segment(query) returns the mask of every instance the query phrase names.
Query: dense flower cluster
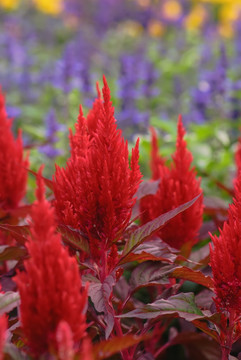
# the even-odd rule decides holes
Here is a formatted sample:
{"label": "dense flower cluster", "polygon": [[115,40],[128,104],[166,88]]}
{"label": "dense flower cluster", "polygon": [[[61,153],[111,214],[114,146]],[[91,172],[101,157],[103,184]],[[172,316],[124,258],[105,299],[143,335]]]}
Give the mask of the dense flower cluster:
{"label": "dense flower cluster", "polygon": [[110,91],[104,77],[103,97],[102,101],[99,91],[99,96],[94,103],[93,108],[85,120],[81,108],[75,134],[70,133],[71,155],[64,170],[57,166],[54,179],[55,207],[60,222],[80,230],[89,236],[91,246],[94,254],[98,256],[98,248],[107,249],[116,241],[128,224],[130,220],[132,208],[135,202],[133,197],[137,190],[141,177],[138,162],[139,155],[138,142],[132,151],[131,166],[130,170],[128,155],[128,145],[121,136],[121,131],[117,130],[116,121],[114,117],[114,109],[111,104],[110,97]]}
{"label": "dense flower cluster", "polygon": [[224,224],[219,236],[215,235],[211,236],[213,243],[213,247],[210,245],[210,253],[211,261],[210,263],[212,268],[216,297],[216,303],[219,309],[227,310],[231,313],[233,311],[239,315],[241,314],[241,266],[240,262],[241,246],[241,179],[240,172],[235,184],[235,197],[232,204],[230,205],[228,213],[228,219]]}
{"label": "dense flower cluster", "polygon": [[3,360],[4,356],[3,355],[3,351],[6,339],[6,333],[8,324],[6,315],[5,314],[0,316],[0,360]]}
{"label": "dense flower cluster", "polygon": [[75,258],[69,256],[68,251],[62,246],[60,235],[55,233],[56,227],[54,217],[54,210],[45,198],[43,182],[39,176],[38,180],[37,199],[32,209],[31,237],[28,242],[27,246],[30,257],[25,263],[26,272],[19,272],[15,278],[17,284],[19,289],[21,299],[20,312],[22,328],[28,344],[33,355],[38,356],[47,352],[54,352],[58,351],[58,337],[62,327],[61,323],[66,322],[71,332],[73,344],[79,343],[84,336],[86,327],[84,311],[86,306],[87,296],[86,290],[81,291],[81,280],[79,274],[78,267]]}
{"label": "dense flower cluster", "polygon": [[11,130],[11,120],[7,116],[5,108],[5,103],[3,94],[0,93],[0,207],[4,209],[12,209],[16,207],[25,194],[26,189],[27,173],[26,169],[28,166],[28,159],[23,157],[23,150],[21,134],[20,131],[16,140],[15,140]]}
{"label": "dense flower cluster", "polygon": [[[191,168],[192,156],[191,152],[187,148],[184,138],[185,132],[180,116],[178,123],[178,132],[176,146],[176,151],[172,157],[173,161],[170,168],[165,165],[165,160],[158,155],[157,137],[153,132],[152,145],[152,158],[151,162],[152,178],[154,180],[160,179],[159,187],[156,194],[147,196],[141,200],[141,222],[145,223],[152,220],[158,216],[175,208],[182,204],[191,200],[196,196],[201,193],[200,184],[200,180],[196,178],[195,168]],[[180,249],[186,243],[194,244],[196,240],[198,232],[202,223],[202,216],[203,212],[202,197],[200,197],[193,206],[177,216],[168,223],[159,234],[163,240],[173,247]]]}

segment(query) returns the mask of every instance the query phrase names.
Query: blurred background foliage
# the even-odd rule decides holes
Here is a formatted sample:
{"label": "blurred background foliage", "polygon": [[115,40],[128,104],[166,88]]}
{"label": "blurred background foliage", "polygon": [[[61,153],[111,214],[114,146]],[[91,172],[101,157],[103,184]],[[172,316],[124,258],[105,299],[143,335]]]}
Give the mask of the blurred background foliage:
{"label": "blurred background foliage", "polygon": [[[96,81],[102,82],[102,74],[106,74],[110,87],[118,126],[129,141],[130,147],[137,137],[141,137],[140,152],[141,168],[145,177],[149,177],[150,126],[156,127],[159,135],[160,153],[168,159],[175,148],[177,115],[182,113],[187,132],[188,145],[193,154],[198,174],[203,177],[202,182],[205,194],[221,195],[228,201],[230,197],[216,186],[217,180],[232,188],[232,180],[235,173],[234,155],[239,135],[241,111],[241,0],[235,0],[66,0],[0,0],[0,84],[6,96],[8,115],[14,118],[13,130],[22,128],[25,146],[30,152],[31,169],[35,171],[45,162],[45,175],[51,178],[55,163],[64,165],[69,152],[68,137],[68,128],[73,128],[78,114],[79,104],[83,104],[85,115],[96,96]],[[30,177],[30,194],[36,180]]]}

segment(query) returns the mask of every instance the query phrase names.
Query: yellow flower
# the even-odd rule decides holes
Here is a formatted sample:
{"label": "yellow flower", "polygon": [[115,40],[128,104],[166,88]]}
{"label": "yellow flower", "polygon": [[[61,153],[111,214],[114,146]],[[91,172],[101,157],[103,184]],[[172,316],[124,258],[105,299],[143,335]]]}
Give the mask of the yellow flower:
{"label": "yellow flower", "polygon": [[167,2],[166,0],[162,6],[162,13],[165,18],[171,20],[176,20],[181,16],[182,12],[182,8],[178,1],[174,0],[168,0]]}
{"label": "yellow flower", "polygon": [[160,21],[155,20],[151,20],[148,24],[148,30],[149,34],[153,37],[160,37],[164,33],[165,29],[163,25]]}
{"label": "yellow flower", "polygon": [[51,15],[57,15],[62,11],[63,7],[63,1],[61,0],[33,0],[38,10],[39,10],[42,12],[47,13]]}
{"label": "yellow flower", "polygon": [[205,8],[200,4],[198,4],[194,6],[188,16],[186,17],[185,22],[185,27],[189,30],[195,30],[200,29],[200,28],[203,24],[206,18],[207,14]]}
{"label": "yellow flower", "polygon": [[228,23],[222,23],[218,26],[218,30],[221,36],[228,38],[232,37],[234,32],[234,30],[232,24]]}
{"label": "yellow flower", "polygon": [[227,23],[236,21],[241,13],[241,0],[240,3],[236,2],[237,3],[233,2],[232,4],[226,4],[221,7],[219,14],[220,20],[223,22],[227,22]]}
{"label": "yellow flower", "polygon": [[19,4],[20,0],[0,0],[0,6],[8,10],[13,10],[17,8]]}

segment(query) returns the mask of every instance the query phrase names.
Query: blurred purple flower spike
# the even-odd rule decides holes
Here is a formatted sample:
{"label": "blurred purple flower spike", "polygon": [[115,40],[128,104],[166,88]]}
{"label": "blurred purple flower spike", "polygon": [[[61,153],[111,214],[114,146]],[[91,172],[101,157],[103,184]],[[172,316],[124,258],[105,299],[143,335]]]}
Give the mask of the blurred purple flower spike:
{"label": "blurred purple flower spike", "polygon": [[45,134],[46,136],[46,144],[42,146],[39,147],[40,152],[45,154],[46,156],[50,158],[54,158],[62,153],[60,149],[56,149],[55,144],[58,140],[57,132],[62,131],[64,131],[66,127],[63,124],[59,124],[57,121],[56,114],[54,109],[50,109],[45,118],[45,122],[46,130]]}

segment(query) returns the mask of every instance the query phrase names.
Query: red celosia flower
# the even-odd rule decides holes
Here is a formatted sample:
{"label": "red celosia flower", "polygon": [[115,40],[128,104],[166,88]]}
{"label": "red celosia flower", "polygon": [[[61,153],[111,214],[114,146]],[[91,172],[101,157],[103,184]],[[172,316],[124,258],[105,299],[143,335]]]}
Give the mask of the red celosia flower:
{"label": "red celosia flower", "polygon": [[11,120],[7,116],[5,108],[4,96],[0,93],[0,207],[4,209],[12,209],[16,207],[25,194],[26,188],[27,172],[25,168],[28,167],[28,160],[23,158],[23,150],[21,134],[20,131],[16,140],[15,140],[11,131]]}
{"label": "red celosia flower", "polygon": [[[176,146],[176,151],[172,157],[173,161],[170,168],[166,166],[164,160],[157,154],[157,143],[156,134],[153,132],[152,145],[152,160],[151,164],[153,180],[161,179],[158,190],[155,195],[150,195],[142,199],[140,206],[142,215],[140,216],[143,224],[191,200],[201,193],[200,184],[200,180],[196,178],[195,168],[191,168],[192,156],[191,152],[187,148],[184,138],[185,132],[182,122],[181,117],[179,117],[178,126],[178,132]],[[159,236],[166,242],[173,247],[180,249],[185,243],[190,242],[192,245],[196,241],[198,232],[202,223],[202,215],[203,211],[202,196],[191,207],[178,215],[173,219],[159,232]]]}
{"label": "red celosia flower", "polygon": [[4,358],[4,347],[6,339],[7,322],[7,318],[5,314],[4,313],[1,317],[0,315],[0,360],[3,360]]}
{"label": "red celosia flower", "polygon": [[30,226],[32,236],[26,245],[28,249],[30,257],[25,263],[26,272],[18,273],[15,279],[19,289],[21,300],[20,313],[23,331],[32,352],[36,357],[48,351],[57,351],[56,338],[56,332],[60,322],[65,321],[69,326],[72,332],[74,343],[79,342],[84,336],[86,327],[84,311],[86,305],[87,295],[86,291],[81,291],[81,280],[79,274],[78,267],[75,258],[69,256],[68,251],[62,246],[60,235],[55,232],[56,226],[54,219],[54,210],[47,201],[44,196],[44,190],[43,181],[38,177],[37,200],[33,206],[32,215],[32,222]]}
{"label": "red celosia flower", "polygon": [[241,252],[241,177],[239,173],[235,186],[235,197],[232,205],[230,205],[228,213],[228,219],[224,224],[219,236],[211,236],[213,243],[213,249],[210,245],[210,254],[211,262],[210,264],[212,268],[215,289],[216,299],[216,303],[219,310],[226,310],[231,313],[234,312],[241,316],[241,264],[240,260]]}
{"label": "red celosia flower", "polygon": [[100,93],[86,119],[84,118],[81,108],[75,134],[70,133],[71,156],[64,170],[57,166],[54,180],[55,208],[60,222],[80,230],[89,237],[93,256],[98,259],[99,254],[98,249],[106,250],[116,241],[128,224],[130,220],[132,208],[135,202],[133,197],[137,190],[141,177],[138,162],[139,155],[138,142],[132,151],[131,166],[130,170],[128,156],[128,144],[124,142],[120,130],[117,130],[116,121],[114,117],[114,109],[110,100],[110,91],[104,77],[103,102]]}

